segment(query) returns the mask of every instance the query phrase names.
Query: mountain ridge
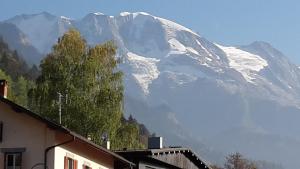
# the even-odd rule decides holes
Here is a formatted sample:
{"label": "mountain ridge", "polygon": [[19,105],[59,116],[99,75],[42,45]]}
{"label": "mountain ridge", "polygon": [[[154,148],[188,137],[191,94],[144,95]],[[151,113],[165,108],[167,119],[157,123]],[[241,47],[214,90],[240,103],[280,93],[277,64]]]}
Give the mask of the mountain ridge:
{"label": "mountain ridge", "polygon": [[[241,147],[248,148],[240,134],[230,129],[234,128],[247,129],[254,132],[261,131],[266,133],[267,138],[269,134],[299,139],[296,134],[300,132],[297,120],[300,116],[300,69],[279,51],[266,42],[254,42],[248,45],[240,46],[227,46],[213,43],[187,28],[174,22],[145,13],[130,13],[126,12],[116,16],[110,16],[99,13],[91,13],[80,19],[75,20],[64,17],[50,16],[46,13],[25,16],[23,20],[9,19],[3,22],[13,24],[21,30],[32,45],[44,54],[51,50],[51,47],[60,36],[71,27],[78,29],[90,45],[101,43],[112,39],[118,47],[118,56],[122,61],[120,68],[124,73],[125,95],[125,109],[128,114],[132,113],[137,119],[148,126],[152,131],[162,133],[166,138],[168,144],[177,144],[184,143],[196,149],[201,149],[211,161],[217,161],[211,155],[209,141],[206,150],[202,145],[201,141],[207,138],[231,140],[219,132],[231,131],[231,137],[236,137],[236,141],[241,140]],[[299,167],[300,163],[296,161],[291,162],[284,158],[281,162],[290,169]],[[270,143],[270,147],[275,146],[283,152],[293,148],[286,145],[288,141],[281,139],[283,147]],[[271,152],[267,152],[263,160],[274,161],[278,160]],[[246,150],[249,156],[255,158],[255,151]],[[223,153],[229,153],[226,145],[223,145]],[[50,25],[46,30],[45,25]],[[38,36],[43,32],[43,36]],[[256,144],[260,144],[259,139]]]}
{"label": "mountain ridge", "polygon": [[9,47],[13,50],[17,50],[20,55],[24,58],[26,58],[28,64],[36,64],[38,63],[33,61],[35,60],[40,60],[42,56],[41,55],[34,46],[31,45],[28,39],[15,25],[8,23],[0,23],[0,36],[8,43]]}

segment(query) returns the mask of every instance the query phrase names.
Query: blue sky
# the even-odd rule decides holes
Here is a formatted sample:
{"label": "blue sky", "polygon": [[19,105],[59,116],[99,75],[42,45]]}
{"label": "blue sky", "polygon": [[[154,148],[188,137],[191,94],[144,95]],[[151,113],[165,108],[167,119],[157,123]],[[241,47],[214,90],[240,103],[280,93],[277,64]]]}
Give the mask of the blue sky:
{"label": "blue sky", "polygon": [[295,63],[300,64],[300,53],[298,49],[300,46],[300,1],[296,0],[84,0],[0,0],[0,20],[4,20],[19,14],[27,14],[38,13],[46,11],[55,15],[62,15],[76,19],[81,18],[87,14],[93,12],[101,12],[110,15],[117,15],[121,12],[126,11],[132,12],[139,11],[143,11],[158,16],[172,20],[181,24],[197,32],[211,41],[220,43],[226,45],[245,45],[257,40],[268,42],[288,56]]}

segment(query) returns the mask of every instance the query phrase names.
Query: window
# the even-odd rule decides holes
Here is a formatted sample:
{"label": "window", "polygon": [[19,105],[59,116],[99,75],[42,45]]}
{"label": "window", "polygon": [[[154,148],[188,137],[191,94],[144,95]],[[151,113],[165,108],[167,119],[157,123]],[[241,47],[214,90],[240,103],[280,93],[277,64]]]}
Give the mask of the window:
{"label": "window", "polygon": [[77,169],[77,162],[78,164],[77,160],[75,160],[71,158],[67,157],[65,157],[64,164],[64,169]]}
{"label": "window", "polygon": [[5,169],[21,169],[22,158],[22,154],[20,153],[5,153]]}

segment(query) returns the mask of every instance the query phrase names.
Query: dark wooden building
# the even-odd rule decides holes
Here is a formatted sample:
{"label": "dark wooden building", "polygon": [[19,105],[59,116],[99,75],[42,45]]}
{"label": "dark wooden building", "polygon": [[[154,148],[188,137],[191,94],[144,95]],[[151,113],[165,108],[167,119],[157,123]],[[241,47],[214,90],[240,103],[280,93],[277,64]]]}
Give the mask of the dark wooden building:
{"label": "dark wooden building", "polygon": [[209,169],[210,167],[203,161],[193,152],[189,149],[185,148],[161,148],[157,149],[153,149],[137,150],[132,150],[116,151],[116,153],[122,156],[128,160],[136,164],[136,169]]}

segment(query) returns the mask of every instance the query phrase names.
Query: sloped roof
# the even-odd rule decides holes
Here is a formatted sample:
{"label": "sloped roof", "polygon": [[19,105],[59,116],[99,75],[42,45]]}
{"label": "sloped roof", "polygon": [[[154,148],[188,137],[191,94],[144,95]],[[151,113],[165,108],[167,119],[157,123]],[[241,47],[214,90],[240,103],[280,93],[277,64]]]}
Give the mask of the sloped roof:
{"label": "sloped roof", "polygon": [[205,168],[210,169],[209,165],[204,161],[195,153],[191,150],[187,148],[177,147],[167,147],[169,148],[155,149],[149,149],[131,150],[125,150],[115,151],[115,153],[117,153],[123,156],[144,157],[153,157],[157,155],[167,154],[171,154],[180,153],[182,154],[192,162],[198,167],[201,168]]}
{"label": "sloped roof", "polygon": [[121,156],[103,147],[96,144],[82,136],[71,130],[65,127],[39,115],[7,99],[2,97],[0,97],[0,101],[8,105],[12,108],[12,110],[19,113],[23,113],[44,123],[50,128],[56,130],[57,130],[66,134],[68,134],[72,136],[76,139],[78,139],[97,149],[98,150],[103,152],[112,156],[117,160],[126,164],[129,166],[133,166],[136,165],[127,160]]}

